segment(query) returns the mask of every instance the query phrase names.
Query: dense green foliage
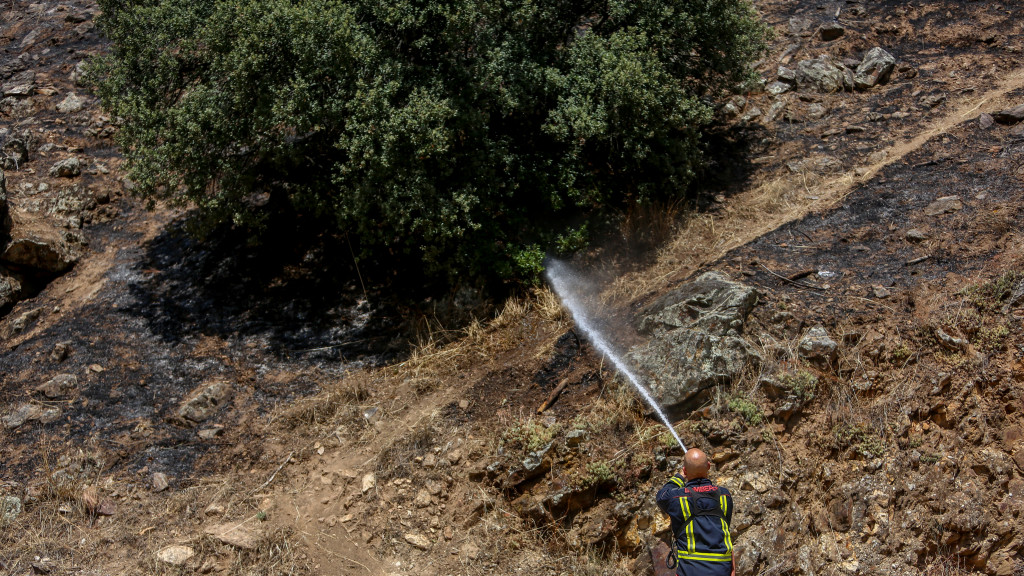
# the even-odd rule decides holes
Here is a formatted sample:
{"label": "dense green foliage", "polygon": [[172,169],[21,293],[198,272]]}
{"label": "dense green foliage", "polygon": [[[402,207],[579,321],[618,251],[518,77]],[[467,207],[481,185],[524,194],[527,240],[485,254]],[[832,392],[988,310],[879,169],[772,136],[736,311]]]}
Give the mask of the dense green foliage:
{"label": "dense green foliage", "polygon": [[613,209],[685,189],[700,163],[700,129],[711,121],[714,101],[749,79],[748,65],[763,49],[764,30],[748,0],[515,0],[323,0],[101,0],[101,27],[113,42],[111,53],[94,68],[98,91],[107,109],[121,122],[120,140],[140,196],[195,206],[206,223],[229,222],[258,229],[284,207],[326,218],[364,251],[411,255],[427,272],[520,275],[538,271],[543,250],[576,248],[587,237],[587,223]]}

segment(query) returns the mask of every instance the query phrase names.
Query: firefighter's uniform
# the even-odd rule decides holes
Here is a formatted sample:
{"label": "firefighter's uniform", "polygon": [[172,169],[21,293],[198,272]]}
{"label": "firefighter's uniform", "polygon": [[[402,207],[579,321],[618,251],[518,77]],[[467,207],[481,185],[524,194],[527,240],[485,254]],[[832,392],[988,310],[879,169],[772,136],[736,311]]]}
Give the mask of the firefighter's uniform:
{"label": "firefighter's uniform", "polygon": [[726,488],[715,485],[705,477],[687,482],[681,475],[675,475],[658,493],[656,499],[658,506],[670,516],[678,564],[675,572],[680,576],[729,576],[732,571],[732,540],[729,526],[732,518],[733,506],[731,494]]}

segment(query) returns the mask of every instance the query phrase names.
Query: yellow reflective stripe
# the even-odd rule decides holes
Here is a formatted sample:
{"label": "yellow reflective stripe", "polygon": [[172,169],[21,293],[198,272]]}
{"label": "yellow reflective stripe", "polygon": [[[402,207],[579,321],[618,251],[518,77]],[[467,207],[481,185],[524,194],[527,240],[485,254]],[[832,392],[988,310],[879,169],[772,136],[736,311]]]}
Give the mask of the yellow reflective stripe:
{"label": "yellow reflective stripe", "polygon": [[725,520],[721,519],[722,528],[723,532],[723,538],[727,549],[731,552],[733,548],[731,540],[731,536],[729,528]]}
{"label": "yellow reflective stripe", "polygon": [[720,507],[722,511],[723,517],[727,516],[728,510],[728,504],[726,498],[727,497],[723,495],[721,496],[720,497]]}
{"label": "yellow reflective stripe", "polygon": [[732,560],[732,553],[698,553],[678,551],[677,555],[679,559],[705,561],[727,562]]}
{"label": "yellow reflective stripe", "polygon": [[687,499],[684,497],[679,497],[680,502],[680,506],[683,516],[684,521],[688,519],[689,517],[687,503]]}
{"label": "yellow reflective stripe", "polygon": [[674,483],[678,486],[680,487],[684,487],[683,481],[674,476],[669,479],[669,480]]}

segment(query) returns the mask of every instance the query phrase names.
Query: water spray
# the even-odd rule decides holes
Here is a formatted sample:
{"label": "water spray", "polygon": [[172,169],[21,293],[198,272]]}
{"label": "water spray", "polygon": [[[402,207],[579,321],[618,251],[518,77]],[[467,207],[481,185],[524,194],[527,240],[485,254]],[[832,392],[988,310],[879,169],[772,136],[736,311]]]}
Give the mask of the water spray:
{"label": "water spray", "polygon": [[668,429],[685,453],[687,448],[656,401],[637,376],[614,350],[609,343],[593,324],[581,303],[579,297],[572,289],[572,282],[580,283],[578,276],[562,262],[551,259],[547,264],[547,276],[553,289],[563,304],[569,311],[577,327],[599,352],[613,364],[619,373],[623,375],[641,395]]}

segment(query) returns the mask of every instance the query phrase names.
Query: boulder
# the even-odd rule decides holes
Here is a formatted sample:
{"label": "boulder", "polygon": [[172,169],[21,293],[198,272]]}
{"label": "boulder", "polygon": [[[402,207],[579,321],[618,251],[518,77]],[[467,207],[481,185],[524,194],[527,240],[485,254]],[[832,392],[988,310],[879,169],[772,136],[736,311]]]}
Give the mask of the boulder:
{"label": "boulder", "polygon": [[70,269],[79,259],[77,251],[72,249],[59,235],[56,230],[48,231],[44,233],[26,233],[16,228],[12,230],[12,239],[0,257],[0,262],[11,266],[30,269],[38,273],[50,275],[63,273]]}
{"label": "boulder", "polygon": [[797,84],[802,88],[807,88],[826,93],[841,92],[844,87],[844,77],[843,70],[833,62],[826,54],[816,59],[802,61],[797,64],[796,77]]}
{"label": "boulder", "polygon": [[648,376],[648,385],[655,399],[672,418],[684,414],[693,402],[701,400],[713,387],[730,383],[751,363],[761,361],[757,351],[741,336],[746,318],[757,302],[758,294],[753,288],[730,280],[717,273],[708,272],[659,299],[648,308],[640,323],[640,332],[652,338],[645,344],[636,346],[628,354],[629,360]]}
{"label": "boulder", "polygon": [[826,363],[833,361],[837,356],[838,344],[831,338],[823,327],[817,326],[809,329],[801,339],[798,345],[798,351],[801,356],[812,361]]}
{"label": "boulder", "polygon": [[875,47],[867,53],[854,74],[854,86],[859,90],[866,90],[876,85],[887,81],[895,66],[896,58],[880,47]]}
{"label": "boulder", "polygon": [[183,402],[177,413],[180,419],[188,423],[199,423],[209,418],[227,403],[233,390],[229,382],[218,381],[201,386],[194,391],[187,400]]}
{"label": "boulder", "polygon": [[42,413],[41,407],[37,405],[29,403],[21,403],[12,410],[7,415],[0,417],[0,421],[6,429],[14,429],[19,427],[28,421],[38,419]]}
{"label": "boulder", "polygon": [[71,157],[59,161],[53,164],[48,173],[52,177],[74,178],[81,174],[81,161],[76,157]]}
{"label": "boulder", "polygon": [[1024,104],[994,113],[991,116],[994,121],[1003,124],[1012,125],[1024,120]]}
{"label": "boulder", "polygon": [[832,22],[827,22],[821,25],[818,30],[821,40],[826,41],[831,41],[842,37],[845,33],[845,28],[837,22],[831,21]]}

